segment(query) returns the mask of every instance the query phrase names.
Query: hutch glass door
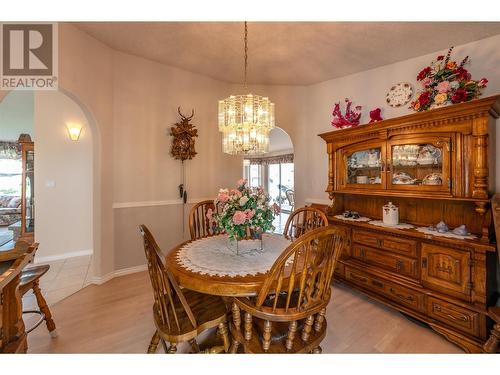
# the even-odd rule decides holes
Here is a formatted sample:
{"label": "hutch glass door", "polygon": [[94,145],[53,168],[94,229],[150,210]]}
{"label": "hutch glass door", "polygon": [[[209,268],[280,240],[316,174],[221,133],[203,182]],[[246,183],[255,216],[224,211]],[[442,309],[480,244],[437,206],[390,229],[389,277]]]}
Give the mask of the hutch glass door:
{"label": "hutch glass door", "polygon": [[385,163],[385,147],[379,143],[374,143],[361,145],[344,150],[343,165],[344,174],[343,179],[343,184],[346,188],[365,189],[385,189],[385,183],[384,167]]}
{"label": "hutch glass door", "polygon": [[450,138],[435,137],[424,137],[412,142],[396,141],[389,142],[389,166],[388,189],[450,192],[451,184],[449,172],[450,166],[449,158],[451,141]]}

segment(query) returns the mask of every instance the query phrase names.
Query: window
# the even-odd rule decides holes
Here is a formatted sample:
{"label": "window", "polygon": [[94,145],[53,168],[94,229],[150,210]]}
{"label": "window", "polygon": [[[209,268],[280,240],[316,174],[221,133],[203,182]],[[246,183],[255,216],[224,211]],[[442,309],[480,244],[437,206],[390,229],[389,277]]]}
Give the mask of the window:
{"label": "window", "polygon": [[248,185],[251,187],[257,187],[262,186],[262,182],[261,184],[262,178],[262,169],[261,165],[254,164],[250,164],[250,161],[247,159],[245,159],[243,164],[244,168],[244,178],[248,180]]}
{"label": "window", "polygon": [[12,159],[0,159],[0,195],[21,196],[21,189],[22,167],[22,160]]}

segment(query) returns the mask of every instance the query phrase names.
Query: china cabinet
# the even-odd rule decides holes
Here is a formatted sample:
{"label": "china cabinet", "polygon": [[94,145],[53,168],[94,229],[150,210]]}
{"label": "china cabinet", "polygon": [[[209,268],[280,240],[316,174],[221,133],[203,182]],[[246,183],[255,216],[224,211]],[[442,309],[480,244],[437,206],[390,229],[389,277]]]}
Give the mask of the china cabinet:
{"label": "china cabinet", "polygon": [[19,138],[18,142],[21,144],[22,160],[22,167],[23,171],[22,176],[22,193],[21,216],[21,227],[19,240],[23,240],[31,244],[34,240],[35,211],[34,192],[34,144],[28,134],[22,134]]}
{"label": "china cabinet", "polygon": [[[321,134],[327,145],[328,163],[328,192],[333,204],[327,208],[330,223],[347,228],[351,243],[342,255],[335,272],[335,278],[379,301],[423,322],[468,352],[481,352],[493,325],[488,315],[488,307],[493,306],[498,298],[494,236],[490,201],[494,187],[495,151],[495,120],[500,114],[500,95],[360,126]],[[346,220],[340,215],[345,211],[356,211],[360,216],[380,221],[383,216],[382,207],[391,202],[399,209],[399,222],[412,225],[413,229],[373,225],[373,222]],[[471,235],[465,239],[441,236],[436,232],[429,234],[416,229],[437,225],[442,220],[452,229],[464,224]]]}

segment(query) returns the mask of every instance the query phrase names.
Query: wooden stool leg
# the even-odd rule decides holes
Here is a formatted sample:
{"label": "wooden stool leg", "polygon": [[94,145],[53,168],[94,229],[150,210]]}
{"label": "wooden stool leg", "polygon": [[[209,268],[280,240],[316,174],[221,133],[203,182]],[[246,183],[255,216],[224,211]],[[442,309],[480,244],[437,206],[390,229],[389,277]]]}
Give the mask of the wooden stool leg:
{"label": "wooden stool leg", "polygon": [[326,308],[323,308],[316,316],[314,327],[315,331],[319,333],[321,331],[323,323],[325,319],[326,312]]}
{"label": "wooden stool leg", "polygon": [[[233,302],[232,307],[232,312],[233,324],[236,330],[240,331],[241,320],[240,309],[237,304]],[[237,353],[239,344],[239,343],[233,336],[233,338],[229,352],[233,354]]]}
{"label": "wooden stool leg", "polygon": [[169,354],[175,354],[177,352],[177,348],[176,343],[172,343],[169,348],[168,351]]}
{"label": "wooden stool leg", "polygon": [[285,346],[287,350],[287,351],[291,351],[293,347],[293,340],[294,340],[297,329],[297,321],[292,321],[291,323],[290,321],[289,328],[287,338]]}
{"label": "wooden stool leg", "polygon": [[486,342],[483,347],[483,350],[487,353],[496,353],[498,349],[500,342],[500,323],[496,323],[491,331],[491,334],[489,338]]}
{"label": "wooden stool leg", "polygon": [[39,280],[33,282],[33,286],[32,288],[38,304],[40,310],[45,316],[45,320],[49,333],[52,338],[57,337],[57,333],[55,324],[52,317],[50,310],[47,304],[45,299],[42,294],[39,285]]}
{"label": "wooden stool leg", "polygon": [[312,315],[306,318],[305,325],[304,325],[301,338],[302,338],[302,341],[307,342],[309,339],[310,334],[314,320],[314,316]]}
{"label": "wooden stool leg", "polygon": [[222,337],[223,340],[224,350],[227,353],[229,351],[230,343],[229,333],[227,327],[227,323],[225,322],[223,322],[219,324],[218,329],[219,333]]}
{"label": "wooden stool leg", "polygon": [[160,340],[160,336],[157,330],[156,330],[152,338],[151,339],[147,352],[148,354],[152,354],[156,353],[158,345]]}
{"label": "wooden stool leg", "polygon": [[319,346],[318,346],[312,350],[312,354],[321,354],[322,352],[322,348]]}

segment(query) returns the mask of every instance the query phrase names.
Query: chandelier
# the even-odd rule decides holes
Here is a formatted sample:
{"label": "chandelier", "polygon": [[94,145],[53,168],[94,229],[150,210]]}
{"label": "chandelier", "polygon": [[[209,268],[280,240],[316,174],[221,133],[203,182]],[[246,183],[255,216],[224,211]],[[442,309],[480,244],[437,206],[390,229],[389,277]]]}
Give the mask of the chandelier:
{"label": "chandelier", "polygon": [[[218,116],[218,126],[223,135],[223,152],[229,154],[236,155],[240,154],[245,155],[260,154],[268,152],[269,146],[269,131],[275,126],[274,111],[274,104],[266,97],[250,94],[245,95],[232,95],[225,99],[219,101]],[[248,46],[248,37],[247,22],[244,22],[244,88],[247,89]]]}

